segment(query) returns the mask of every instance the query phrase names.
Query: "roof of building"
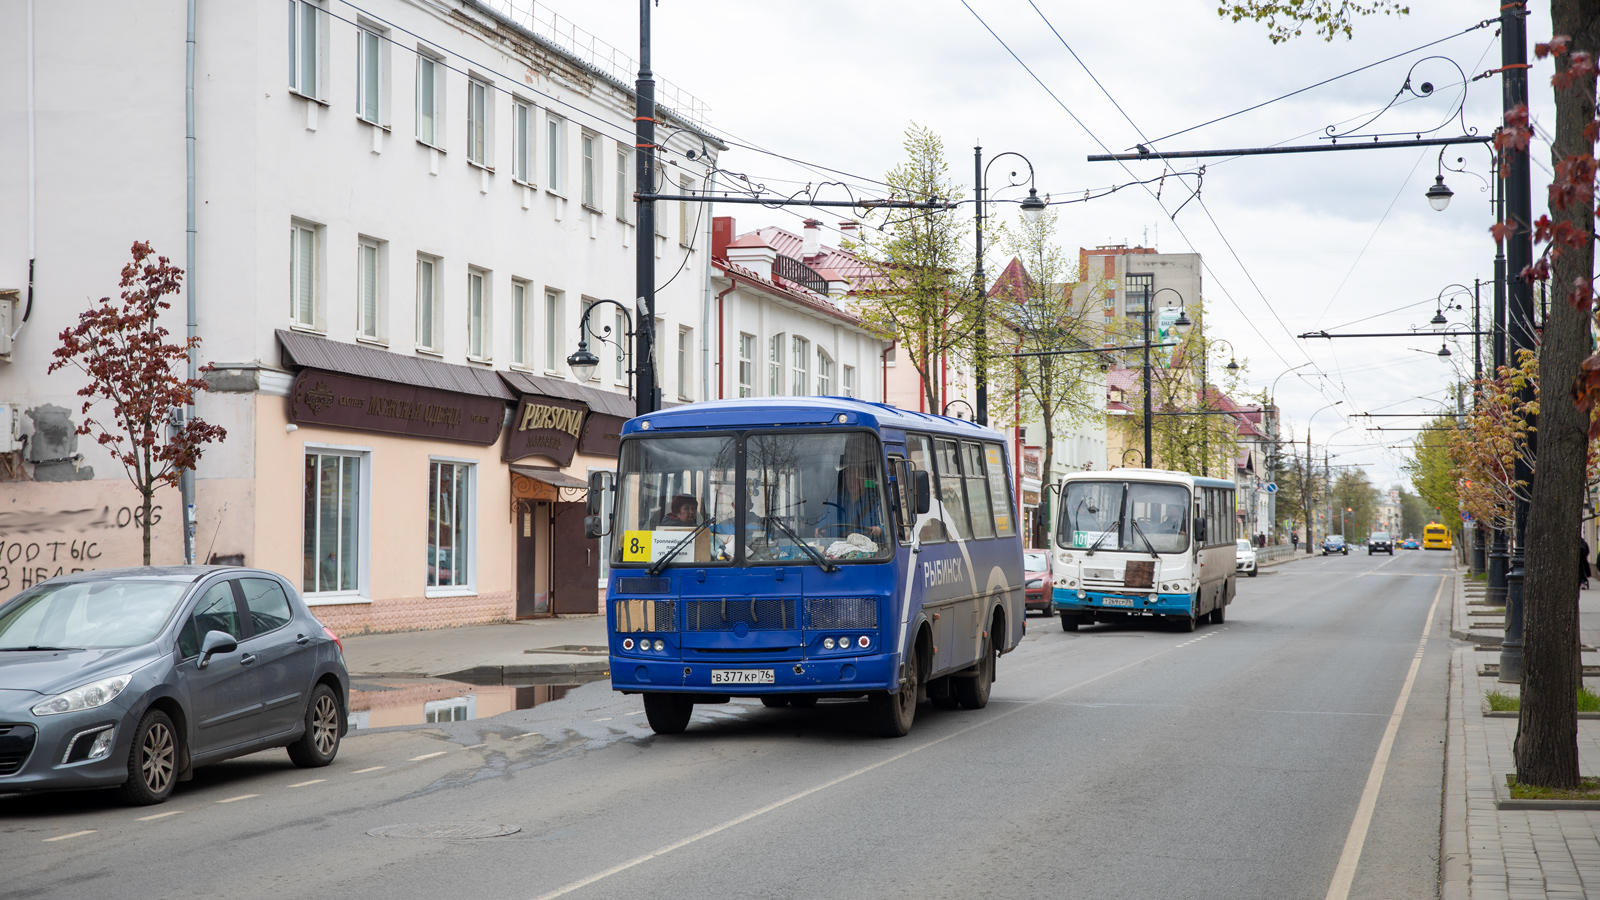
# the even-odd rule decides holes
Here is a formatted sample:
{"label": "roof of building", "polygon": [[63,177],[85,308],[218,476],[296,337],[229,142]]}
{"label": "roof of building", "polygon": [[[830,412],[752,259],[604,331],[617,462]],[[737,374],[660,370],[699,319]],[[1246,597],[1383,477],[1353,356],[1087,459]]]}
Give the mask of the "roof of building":
{"label": "roof of building", "polygon": [[462,365],[360,345],[331,340],[317,335],[278,329],[276,335],[283,349],[284,361],[289,366],[320,369],[348,375],[511,401],[518,400],[493,369]]}

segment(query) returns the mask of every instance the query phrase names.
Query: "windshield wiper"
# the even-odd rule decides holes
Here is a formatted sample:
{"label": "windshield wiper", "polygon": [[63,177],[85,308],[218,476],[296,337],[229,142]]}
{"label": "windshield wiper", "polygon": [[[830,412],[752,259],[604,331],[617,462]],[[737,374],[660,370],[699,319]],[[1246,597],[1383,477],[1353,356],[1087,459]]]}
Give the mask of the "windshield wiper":
{"label": "windshield wiper", "polygon": [[678,552],[704,530],[716,523],[718,517],[712,516],[695,528],[676,543],[668,552],[658,559],[647,568],[647,573],[652,576],[656,576],[668,561],[674,558]]}
{"label": "windshield wiper", "polygon": [[86,648],[63,647],[36,645],[30,645],[23,647],[0,647],[0,652],[7,651],[80,651]]}
{"label": "windshield wiper", "polygon": [[837,570],[838,566],[828,561],[810,545],[806,543],[785,524],[780,517],[770,515],[765,517],[770,523],[774,523],[796,544],[803,550],[826,572],[830,573]]}
{"label": "windshield wiper", "polygon": [[1160,559],[1159,553],[1153,548],[1152,543],[1145,534],[1137,519],[1133,519],[1132,524],[1134,529],[1144,542],[1147,549],[1155,559]]}

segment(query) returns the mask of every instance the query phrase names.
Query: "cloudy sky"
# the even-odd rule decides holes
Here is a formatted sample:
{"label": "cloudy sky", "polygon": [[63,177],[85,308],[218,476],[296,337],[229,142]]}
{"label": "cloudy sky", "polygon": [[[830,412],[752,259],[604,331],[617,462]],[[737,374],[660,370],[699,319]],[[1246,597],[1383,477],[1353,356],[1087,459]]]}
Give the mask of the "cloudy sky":
{"label": "cloudy sky", "polygon": [[[1317,143],[1325,128],[1356,129],[1390,103],[1419,59],[1411,83],[1436,85],[1432,98],[1407,96],[1360,132],[1461,134],[1461,124],[1445,122],[1462,99],[1462,79],[1499,65],[1496,28],[1468,29],[1498,12],[1498,2],[1412,1],[1410,16],[1361,19],[1351,41],[1308,38],[1272,46],[1263,26],[1220,19],[1213,0],[1098,3],[1032,0],[916,0],[814,0],[792,3],[664,0],[653,10],[655,71],[709,105],[712,130],[736,141],[809,163],[812,168],[736,146],[720,165],[784,193],[827,177],[817,166],[843,171],[866,192],[899,159],[905,126],[915,121],[945,138],[953,178],[969,183],[975,143],[991,154],[1015,150],[1033,161],[1040,193],[1059,200],[1161,174],[1161,163],[1088,163],[1085,156],[1163,137],[1398,54],[1405,55],[1333,83],[1157,143],[1166,151]],[[1426,324],[1442,288],[1492,277],[1487,151],[1470,145],[1447,148],[1445,162],[1464,158],[1468,174],[1444,173],[1456,196],[1444,213],[1432,211],[1422,195],[1436,175],[1438,148],[1204,160],[1206,171],[1200,196],[1178,210],[1196,181],[1168,182],[1160,198],[1135,185],[1098,200],[1061,206],[1059,244],[1068,249],[1123,242],[1203,255],[1210,332],[1235,347],[1254,391],[1272,386],[1294,436],[1303,441],[1308,417],[1337,400],[1312,423],[1314,442],[1331,441],[1338,462],[1361,465],[1383,486],[1398,479],[1410,433],[1376,432],[1351,413],[1427,411],[1443,402],[1451,383],[1472,373],[1467,347],[1441,361],[1437,337],[1302,342],[1292,336],[1314,330],[1406,331]],[[634,0],[562,0],[551,8],[615,46],[637,52],[638,5]],[[1488,134],[1500,118],[1499,78],[1491,77],[1466,86],[1465,125]],[[806,212],[729,206],[742,230],[769,223],[794,228]],[[1552,124],[1547,61],[1535,64],[1531,79],[1536,121]],[[1548,179],[1548,143],[1535,145],[1534,197]],[[1529,46],[1549,36],[1548,10],[1538,9],[1528,24]],[[1470,324],[1471,300],[1452,320]],[[1012,166],[1001,162],[990,177],[996,184]],[[1395,428],[1406,420],[1373,421]]]}

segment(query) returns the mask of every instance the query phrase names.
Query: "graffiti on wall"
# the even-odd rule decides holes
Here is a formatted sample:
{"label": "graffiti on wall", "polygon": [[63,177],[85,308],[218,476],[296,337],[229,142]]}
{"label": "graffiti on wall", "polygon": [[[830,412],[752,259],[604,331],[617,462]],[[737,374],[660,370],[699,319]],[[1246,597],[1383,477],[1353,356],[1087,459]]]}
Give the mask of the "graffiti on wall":
{"label": "graffiti on wall", "polygon": [[[142,564],[142,528],[144,515],[142,506],[105,506],[95,508],[56,510],[0,510],[0,602],[47,579],[61,575],[97,569]],[[163,506],[154,505],[151,514],[152,528],[158,528],[163,520]]]}

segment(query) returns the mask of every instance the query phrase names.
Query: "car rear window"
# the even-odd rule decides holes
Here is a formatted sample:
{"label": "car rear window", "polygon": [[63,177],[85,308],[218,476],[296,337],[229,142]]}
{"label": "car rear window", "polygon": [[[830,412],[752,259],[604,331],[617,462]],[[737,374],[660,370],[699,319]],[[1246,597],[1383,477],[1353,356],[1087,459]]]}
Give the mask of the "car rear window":
{"label": "car rear window", "polygon": [[282,588],[276,581],[260,578],[242,578],[240,582],[245,598],[247,609],[253,624],[255,635],[263,634],[288,624],[292,616],[288,600]]}

